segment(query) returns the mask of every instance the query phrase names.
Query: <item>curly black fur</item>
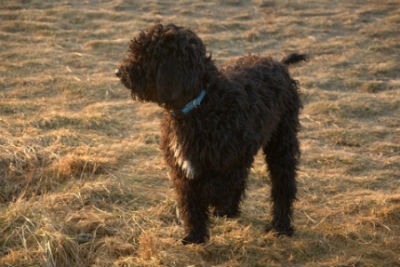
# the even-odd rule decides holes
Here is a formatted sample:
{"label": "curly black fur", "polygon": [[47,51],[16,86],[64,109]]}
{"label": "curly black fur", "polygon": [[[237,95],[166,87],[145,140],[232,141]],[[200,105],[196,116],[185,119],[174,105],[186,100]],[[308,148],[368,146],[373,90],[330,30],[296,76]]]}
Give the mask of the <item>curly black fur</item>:
{"label": "curly black fur", "polygon": [[[191,30],[171,24],[165,26],[158,24],[140,33],[130,43],[129,50],[118,68],[117,75],[136,100],[155,102],[165,108],[162,124],[162,134],[161,147],[165,159],[171,170],[170,175],[177,193],[177,197],[187,236],[183,240],[183,244],[207,242],[208,237],[209,207],[213,207],[215,216],[236,217],[239,213],[239,205],[246,187],[246,180],[255,155],[261,147],[268,165],[272,184],[272,221],[267,230],[274,229],[280,234],[292,235],[292,204],[296,197],[296,171],[300,154],[297,134],[300,125],[298,117],[301,106],[298,90],[297,82],[289,76],[287,65],[306,59],[304,55],[293,54],[279,62],[269,58],[263,58],[249,55],[227,63],[219,71],[210,57],[206,55],[206,49],[200,38]],[[199,107],[184,115],[181,110],[187,103],[197,97],[202,89],[207,89],[206,96]]]}

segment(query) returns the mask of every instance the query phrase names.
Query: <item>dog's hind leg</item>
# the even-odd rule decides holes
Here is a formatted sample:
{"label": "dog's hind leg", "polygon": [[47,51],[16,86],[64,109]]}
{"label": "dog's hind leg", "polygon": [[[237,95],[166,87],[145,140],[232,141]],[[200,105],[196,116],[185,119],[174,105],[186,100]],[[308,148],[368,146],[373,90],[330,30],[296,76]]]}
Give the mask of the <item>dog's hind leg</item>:
{"label": "dog's hind leg", "polygon": [[295,199],[297,190],[296,185],[296,173],[300,151],[297,136],[298,121],[296,117],[294,122],[289,120],[283,120],[277,130],[273,135],[268,144],[263,148],[268,166],[272,183],[271,194],[273,207],[272,208],[272,218],[271,225],[267,225],[267,231],[274,229],[279,234],[291,236],[294,230],[291,225],[293,211],[292,206]]}

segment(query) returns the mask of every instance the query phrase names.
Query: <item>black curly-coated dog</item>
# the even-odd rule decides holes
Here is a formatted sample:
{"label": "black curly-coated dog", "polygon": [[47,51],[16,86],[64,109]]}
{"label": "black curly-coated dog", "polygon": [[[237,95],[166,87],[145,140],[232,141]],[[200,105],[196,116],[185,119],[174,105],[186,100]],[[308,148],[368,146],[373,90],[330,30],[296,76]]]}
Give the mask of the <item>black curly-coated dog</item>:
{"label": "black curly-coated dog", "polygon": [[165,26],[157,24],[143,31],[130,42],[129,49],[116,72],[124,86],[130,89],[133,98],[142,101],[155,102],[165,109],[162,125],[162,134],[161,147],[166,161],[171,168],[170,175],[176,190],[181,214],[187,235],[182,239],[183,244],[207,242],[208,237],[209,208],[212,207],[216,216],[234,217],[238,215],[240,202],[244,195],[247,177],[255,155],[261,147],[268,165],[272,184],[272,222],[267,226],[267,230],[274,229],[279,234],[292,235],[292,206],[296,193],[296,170],[300,154],[297,133],[299,129],[299,111],[301,104],[296,81],[291,78],[288,72],[288,65],[305,59],[305,55],[293,54],[279,62],[269,58],[263,58],[250,55],[228,63],[218,70],[210,56],[206,56],[206,49],[201,39],[191,30],[171,24]]}

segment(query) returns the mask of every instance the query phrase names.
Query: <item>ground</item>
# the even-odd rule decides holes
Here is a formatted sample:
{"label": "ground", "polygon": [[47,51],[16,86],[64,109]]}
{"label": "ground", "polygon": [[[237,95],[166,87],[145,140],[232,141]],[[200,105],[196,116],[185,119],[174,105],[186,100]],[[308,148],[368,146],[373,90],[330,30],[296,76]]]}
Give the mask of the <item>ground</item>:
{"label": "ground", "polygon": [[[400,1],[261,0],[177,1],[93,0],[69,1],[3,0],[0,11],[0,266],[400,266],[400,43]],[[174,196],[159,149],[159,125],[161,109],[154,105],[132,102],[129,93],[114,76],[114,69],[135,33],[158,21],[191,27],[202,38],[218,64],[244,54],[269,55],[280,58],[291,52],[309,53],[310,61],[291,69],[292,74],[301,84],[301,95],[304,105],[301,117],[302,129],[300,134],[302,157],[298,179],[299,192],[294,215],[296,234],[291,238],[274,236],[263,231],[270,212],[270,200],[268,176],[261,155],[257,157],[250,175],[247,197],[242,206],[244,211],[239,219],[213,219],[210,242],[203,246],[182,246],[179,240],[184,230],[178,218]]]}

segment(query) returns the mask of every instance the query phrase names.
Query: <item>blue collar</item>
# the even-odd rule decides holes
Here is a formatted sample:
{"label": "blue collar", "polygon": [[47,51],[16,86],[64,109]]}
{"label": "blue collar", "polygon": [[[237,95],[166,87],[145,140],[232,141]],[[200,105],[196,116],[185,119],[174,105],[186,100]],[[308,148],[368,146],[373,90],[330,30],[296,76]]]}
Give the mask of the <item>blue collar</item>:
{"label": "blue collar", "polygon": [[206,94],[206,90],[204,89],[202,89],[198,97],[191,101],[187,104],[185,105],[181,111],[183,114],[187,114],[188,113],[195,108],[199,106],[200,106],[201,103]]}

